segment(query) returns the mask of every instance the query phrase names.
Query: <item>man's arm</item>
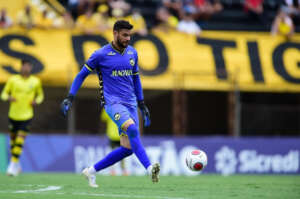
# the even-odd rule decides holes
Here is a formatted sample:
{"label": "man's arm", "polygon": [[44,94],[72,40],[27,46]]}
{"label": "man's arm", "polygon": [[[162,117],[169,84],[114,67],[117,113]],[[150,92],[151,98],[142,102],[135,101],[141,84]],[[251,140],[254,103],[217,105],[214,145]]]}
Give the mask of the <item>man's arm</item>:
{"label": "man's arm", "polygon": [[150,126],[151,122],[150,118],[150,114],[149,110],[145,104],[144,100],[143,91],[139,74],[138,69],[138,57],[136,53],[136,60],[133,77],[134,88],[136,97],[137,97],[138,105],[140,109],[143,116],[144,124],[145,127]]}
{"label": "man's arm", "polygon": [[133,80],[135,92],[137,99],[137,101],[141,101],[144,100],[143,91],[140,78],[138,73],[139,72],[133,74]]}
{"label": "man's arm", "polygon": [[98,67],[98,64],[101,57],[100,51],[98,50],[93,53],[84,65],[81,70],[77,75],[72,84],[68,95],[67,98],[65,98],[61,105],[61,110],[64,116],[66,116],[68,112],[72,105],[72,101],[73,101],[75,96],[77,92],[81,86],[86,77],[94,70]]}
{"label": "man's arm", "polygon": [[83,66],[81,70],[77,75],[74,80],[71,86],[69,93],[69,95],[75,96],[77,92],[81,86],[86,77],[92,72],[86,68],[88,67],[84,66]]}
{"label": "man's arm", "polygon": [[10,78],[5,85],[3,90],[1,94],[1,98],[4,102],[5,101],[9,100],[10,96],[11,89],[12,85],[12,79]]}
{"label": "man's arm", "polygon": [[89,71],[84,65],[81,70],[77,75],[74,80],[72,84],[68,95],[67,98],[64,99],[61,105],[61,110],[64,116],[66,116],[68,112],[72,105],[72,103],[77,92],[81,86],[86,77],[91,73],[90,69]]}
{"label": "man's arm", "polygon": [[37,104],[41,104],[44,99],[44,93],[42,87],[41,81],[39,80],[37,87],[36,93],[36,97],[33,103]]}
{"label": "man's arm", "polygon": [[143,92],[139,75],[137,74],[133,76],[133,79],[135,91],[136,97],[137,95],[138,107],[140,108],[143,118],[144,122],[144,126],[146,127],[150,126],[151,122],[150,118],[150,114],[149,110],[145,104],[143,94]]}

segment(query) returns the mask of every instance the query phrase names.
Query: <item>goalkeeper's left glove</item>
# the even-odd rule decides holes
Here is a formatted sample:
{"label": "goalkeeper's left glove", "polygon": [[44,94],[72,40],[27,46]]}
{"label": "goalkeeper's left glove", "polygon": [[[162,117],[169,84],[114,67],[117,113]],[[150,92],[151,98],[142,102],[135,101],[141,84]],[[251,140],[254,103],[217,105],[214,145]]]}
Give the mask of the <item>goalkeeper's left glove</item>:
{"label": "goalkeeper's left glove", "polygon": [[67,114],[70,109],[72,105],[72,100],[73,102],[74,96],[72,95],[68,95],[68,97],[64,99],[62,103],[61,104],[61,111],[63,115],[63,116],[67,116]]}
{"label": "goalkeeper's left glove", "polygon": [[145,104],[143,100],[139,100],[141,101],[138,101],[138,107],[140,108],[143,118],[144,122],[144,126],[146,127],[150,126],[151,122],[150,118],[150,114],[149,110]]}

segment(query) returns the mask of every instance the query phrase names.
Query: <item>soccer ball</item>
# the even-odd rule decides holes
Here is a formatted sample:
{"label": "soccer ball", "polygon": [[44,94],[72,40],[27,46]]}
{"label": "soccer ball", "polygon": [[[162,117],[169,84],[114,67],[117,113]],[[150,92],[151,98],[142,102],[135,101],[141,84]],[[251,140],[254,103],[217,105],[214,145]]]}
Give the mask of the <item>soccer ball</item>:
{"label": "soccer ball", "polygon": [[204,169],[206,167],[207,163],[207,156],[205,152],[201,150],[196,149],[196,150],[191,151],[187,154],[186,159],[186,164],[189,169],[193,171],[200,171]]}

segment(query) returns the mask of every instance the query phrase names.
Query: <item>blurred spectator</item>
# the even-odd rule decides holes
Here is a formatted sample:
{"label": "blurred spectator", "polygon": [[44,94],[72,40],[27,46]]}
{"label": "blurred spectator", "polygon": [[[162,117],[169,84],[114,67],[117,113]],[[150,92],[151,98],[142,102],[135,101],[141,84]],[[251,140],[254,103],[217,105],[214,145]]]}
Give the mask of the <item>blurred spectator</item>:
{"label": "blurred spectator", "polygon": [[92,15],[93,19],[98,25],[99,30],[103,32],[104,31],[105,31],[110,28],[109,21],[108,22],[109,18],[109,13],[108,15],[109,7],[105,4],[100,4],[97,9],[97,12]]}
{"label": "blurred spectator", "polygon": [[163,31],[169,31],[171,29],[176,29],[176,28],[178,24],[178,19],[174,16],[171,15],[168,10],[164,7],[161,7],[157,10],[156,15],[157,24],[155,28]]}
{"label": "blurred spectator", "polygon": [[287,39],[291,39],[294,33],[294,25],[292,20],[290,16],[286,13],[282,11],[280,11],[276,17],[273,22],[271,31],[272,35],[283,35],[287,37]]}
{"label": "blurred spectator", "polygon": [[111,17],[109,19],[109,24],[112,29],[114,24],[117,20],[124,19],[125,15],[127,15],[129,12],[132,6],[123,0],[111,0],[109,1],[108,2],[109,6],[111,10]]}
{"label": "blurred spectator", "polygon": [[248,12],[248,10],[259,14],[263,13],[263,0],[245,0],[244,3],[244,7]]}
{"label": "blurred spectator", "polygon": [[62,27],[70,29],[74,27],[74,21],[71,14],[69,13],[71,12],[66,12],[62,15],[63,19],[63,25]]}
{"label": "blurred spectator", "polygon": [[123,13],[128,13],[131,8],[131,5],[123,0],[112,0],[108,1],[109,5],[113,11],[114,10],[117,9],[117,10],[119,9],[123,11]]}
{"label": "blurred spectator", "polygon": [[283,11],[287,13],[287,14],[294,15],[299,15],[300,13],[300,0],[284,0],[284,6],[282,7]]}
{"label": "blurred spectator", "polygon": [[79,0],[68,0],[68,9],[70,12],[73,18],[76,19],[78,17],[77,14],[77,8],[79,4]]}
{"label": "blurred spectator", "polygon": [[263,3],[264,0],[245,0],[244,3],[244,8],[245,12],[247,12],[249,16],[259,20],[261,23],[266,24],[267,24],[266,18],[264,14]]}
{"label": "blurred spectator", "polygon": [[46,8],[42,13],[42,15],[41,16],[37,18],[36,22],[35,26],[36,24],[36,27],[40,28],[45,29],[53,27],[53,21],[49,18],[48,14],[48,10]]}
{"label": "blurred spectator", "polygon": [[78,16],[82,15],[87,11],[85,10],[92,9],[92,2],[89,0],[69,0],[68,5],[68,10],[70,11],[73,18],[73,19],[77,19],[78,17]]}
{"label": "blurred spectator", "polygon": [[184,0],[183,6],[183,10],[186,12],[190,13],[195,14],[198,12],[198,8],[196,6],[194,2],[194,0]]}
{"label": "blurred spectator", "polygon": [[183,15],[182,10],[183,6],[182,4],[182,0],[162,0],[163,4],[163,5],[167,10],[168,8],[169,13],[174,16],[178,19],[182,18]]}
{"label": "blurred spectator", "polygon": [[89,34],[93,34],[97,29],[97,21],[91,16],[93,16],[93,12],[92,9],[88,9],[84,15],[80,15],[77,19],[76,23],[76,27],[82,30],[84,33]]}
{"label": "blurred spectator", "polygon": [[53,26],[57,28],[61,28],[70,29],[74,28],[74,21],[70,13],[71,12],[65,11],[60,17],[56,18],[53,22]]}
{"label": "blurred spectator", "polygon": [[113,8],[111,12],[111,16],[112,15],[109,19],[108,21],[110,28],[113,28],[113,26],[117,20],[125,19],[125,17],[126,11],[124,9],[118,8]]}
{"label": "blurred spectator", "polygon": [[199,36],[201,32],[201,29],[199,25],[195,22],[193,18],[192,13],[187,12],[183,15],[183,19],[179,21],[177,28],[178,31]]}
{"label": "blurred spectator", "polygon": [[148,31],[146,25],[145,20],[138,9],[133,9],[132,14],[126,17],[125,20],[128,20],[133,26],[132,34],[136,33],[143,36],[147,35]]}
{"label": "blurred spectator", "polygon": [[17,16],[17,21],[18,25],[19,25],[28,29],[32,29],[30,28],[34,27],[35,23],[35,16],[33,16],[31,9],[32,8],[28,5],[27,5],[24,10],[20,11]]}
{"label": "blurred spectator", "polygon": [[[202,17],[206,17],[206,18],[223,10],[223,7],[221,3],[217,0],[212,1],[208,0],[194,0],[193,2],[197,10],[197,13],[196,18]],[[188,2],[193,0],[187,0]]]}
{"label": "blurred spectator", "polygon": [[2,8],[0,12],[0,28],[7,28],[12,26],[12,21],[8,15],[7,16],[7,12],[5,8]]}

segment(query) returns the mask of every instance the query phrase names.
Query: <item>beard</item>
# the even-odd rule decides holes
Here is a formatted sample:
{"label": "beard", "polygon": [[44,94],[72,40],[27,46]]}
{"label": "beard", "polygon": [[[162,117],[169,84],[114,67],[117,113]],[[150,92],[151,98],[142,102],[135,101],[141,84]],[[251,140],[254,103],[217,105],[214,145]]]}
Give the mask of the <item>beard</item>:
{"label": "beard", "polygon": [[118,37],[117,42],[118,46],[120,46],[122,48],[126,48],[128,45],[128,43],[122,43]]}

